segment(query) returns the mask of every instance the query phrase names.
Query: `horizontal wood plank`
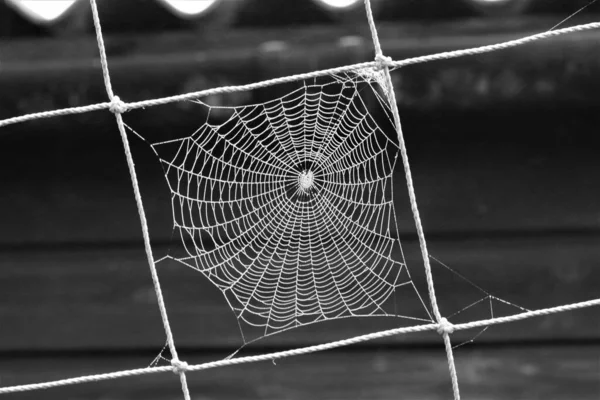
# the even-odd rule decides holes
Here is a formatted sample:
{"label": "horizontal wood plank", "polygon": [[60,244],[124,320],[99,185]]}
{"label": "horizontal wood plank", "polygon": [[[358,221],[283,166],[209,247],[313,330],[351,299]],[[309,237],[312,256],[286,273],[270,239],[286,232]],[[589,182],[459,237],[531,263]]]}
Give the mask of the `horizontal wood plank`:
{"label": "horizontal wood plank", "polygon": [[[66,249],[4,252],[0,254],[0,350],[87,349],[153,348],[162,347],[165,337],[146,260],[141,246],[132,248]],[[432,262],[437,296],[442,311],[453,323],[491,318],[488,294],[514,305],[494,300],[492,305],[495,316],[511,315],[526,309],[536,309],[600,298],[600,250],[597,236],[575,238],[553,237],[544,239],[524,238],[517,240],[498,239],[463,241],[429,241],[430,254],[484,290],[479,290],[436,262]],[[160,262],[158,269],[171,323],[178,345],[189,348],[238,348],[243,342],[236,318],[221,293],[198,272],[178,263]],[[486,342],[597,340],[600,336],[597,307],[491,327],[476,340]],[[422,322],[396,318],[352,318],[315,324],[280,333],[259,341],[256,345],[291,346],[319,343]],[[407,316],[427,319],[426,311],[414,291],[409,288],[396,291],[396,313]],[[425,281],[417,243],[405,240],[404,251],[418,293],[428,302]],[[438,343],[439,335],[431,333],[401,335],[377,341],[386,344]],[[455,332],[454,339],[459,342],[471,340],[479,330]],[[242,326],[242,331],[248,340],[261,333]],[[154,248],[157,259],[167,254],[167,248]],[[459,313],[455,313],[482,299],[486,300]]]}
{"label": "horizontal wood plank", "polygon": [[[196,399],[328,399],[439,399],[452,398],[447,362],[442,349],[426,351],[402,351],[383,349],[353,352],[327,352],[279,360],[275,363],[263,362],[188,373],[188,383],[192,397]],[[458,349],[456,353],[457,372],[462,397],[468,399],[510,400],[516,398],[526,400],[542,399],[551,400],[596,400],[600,391],[600,348],[596,346],[585,347],[480,349],[469,351]],[[153,357],[115,356],[104,357],[46,358],[42,356],[27,358],[1,358],[0,363],[1,386],[30,383],[111,371],[147,366]],[[31,392],[3,395],[2,400],[28,400],[42,397],[49,400],[67,398],[129,400],[141,398],[148,399],[182,399],[179,378],[170,373],[161,373]],[[211,361],[219,357],[181,354],[188,362],[195,363]]]}
{"label": "horizontal wood plank", "polygon": [[[403,121],[418,201],[426,232],[431,235],[479,234],[483,232],[600,231],[600,187],[597,183],[600,172],[600,137],[595,133],[600,121],[600,113],[508,113],[491,112],[424,116],[408,115]],[[0,148],[0,181],[4,182],[0,196],[0,245],[11,246],[60,243],[137,242],[142,238],[124,155],[114,120],[109,114],[94,113],[100,119],[92,126],[73,125],[72,117],[65,118],[64,124],[42,129],[33,127],[27,134],[3,137],[3,144]],[[173,223],[170,195],[160,164],[148,145],[132,136],[133,152],[153,242],[164,243],[171,237]],[[173,133],[183,135],[198,128],[202,122],[187,127],[165,121],[155,126],[146,126],[145,116],[151,116],[155,109],[148,109],[134,115],[126,115],[124,120],[142,134],[157,140]],[[398,164],[394,177],[394,199],[400,235],[415,235],[402,167]],[[197,109],[193,107],[187,111],[192,114]]]}

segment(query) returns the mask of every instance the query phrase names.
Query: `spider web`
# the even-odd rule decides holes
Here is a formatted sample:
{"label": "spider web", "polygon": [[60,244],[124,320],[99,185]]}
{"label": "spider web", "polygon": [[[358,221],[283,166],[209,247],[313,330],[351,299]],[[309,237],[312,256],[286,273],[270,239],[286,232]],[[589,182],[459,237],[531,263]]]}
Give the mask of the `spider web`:
{"label": "spider web", "polygon": [[[389,223],[383,223],[369,207],[375,204],[392,215],[397,226],[391,194],[391,176],[398,146],[371,118],[357,88],[361,79],[366,83],[380,82],[381,75],[361,72],[356,75],[334,79],[339,86],[337,100],[325,101],[335,92],[322,83],[318,102],[311,99],[316,83],[304,87],[304,95],[289,95],[263,105],[230,108],[234,115],[226,123],[218,125],[205,124],[199,131],[185,139],[154,144],[152,149],[161,151],[161,162],[173,164],[164,169],[173,195],[173,214],[175,224],[189,255],[181,259],[172,258],[201,271],[223,291],[228,299],[241,282],[253,279],[266,295],[259,297],[238,289],[233,295],[248,301],[237,311],[240,319],[253,312],[266,331],[272,323],[271,315],[275,308],[286,311],[293,304],[293,314],[282,312],[282,321],[298,325],[307,314],[316,321],[336,318],[335,304],[341,302],[341,316],[363,315],[369,307],[374,314],[383,311],[385,300],[400,287],[409,287],[410,277],[403,258],[385,249],[400,247],[400,242],[392,238]],[[145,249],[167,338],[167,346],[172,358],[169,367],[154,366],[168,359],[161,354],[148,367],[23,385],[0,387],[0,394],[22,392],[162,372],[174,372],[179,375],[184,398],[191,399],[185,372],[276,359],[322,351],[399,334],[436,330],[443,336],[455,399],[461,399],[450,336],[454,331],[511,322],[600,305],[599,299],[522,312],[517,315],[452,325],[440,313],[436,303],[429,263],[423,250],[432,307],[436,315],[435,323],[393,329],[302,348],[211,362],[190,366],[178,358],[155,265],[150,245],[147,223],[132,156],[122,117],[125,111],[206,95],[258,88],[305,78],[308,74],[289,76],[237,87],[226,87],[127,104],[121,101],[112,88],[96,0],[90,0],[105,85],[110,102],[23,115],[0,121],[0,126],[44,118],[108,109],[114,113],[123,142],[144,238]],[[434,54],[390,63],[400,66],[490,52],[561,34],[599,28],[599,23],[593,23],[541,34],[498,44]],[[342,265],[327,264],[329,279],[316,280],[324,260],[315,259],[314,254],[333,255]],[[350,275],[367,296],[360,294],[349,303],[342,293]],[[364,1],[378,60],[383,57],[369,1]],[[293,287],[283,278],[284,272],[296,278],[294,301],[280,299],[279,287]],[[370,252],[377,264],[353,270],[347,259],[360,259]],[[325,197],[333,205],[317,214],[342,223],[333,226],[312,217]],[[339,245],[333,238],[333,229],[350,235],[359,233],[375,239],[368,243],[341,236]],[[305,238],[309,227],[318,227],[322,236],[331,240],[312,245]],[[312,272],[314,290],[299,286],[301,271]],[[276,214],[275,200],[280,205],[295,205],[285,213],[295,218],[282,221],[282,213]],[[454,315],[487,300],[492,314],[492,300],[501,300],[480,288],[487,297],[458,311]],[[317,282],[333,286],[338,291],[323,299]],[[264,227],[255,238],[241,234],[244,223],[257,232],[256,224]],[[212,237],[212,248],[199,245],[203,236]],[[325,189],[347,196],[337,203]],[[387,114],[387,103],[376,90],[372,90]],[[294,159],[289,152],[305,162],[286,166],[285,162]],[[331,272],[343,269],[361,274],[338,275]],[[271,122],[271,111],[283,118],[284,122]],[[315,301],[321,313],[308,313]],[[277,279],[267,279],[274,269],[280,272]],[[354,242],[368,248],[350,251]],[[391,83],[382,90],[393,98]],[[381,297],[368,296],[380,286]],[[362,160],[366,163],[363,169],[351,162]],[[250,136],[240,135],[240,122]],[[253,144],[265,150],[248,152]],[[420,226],[413,193],[416,224]],[[345,146],[351,156],[337,151]],[[368,224],[359,215],[372,216]],[[352,86],[357,94],[343,93]],[[348,252],[338,251],[341,245],[348,246]],[[383,161],[373,168],[371,159]],[[310,117],[308,110],[315,110],[318,115]],[[279,154],[279,158],[271,158],[264,154]],[[222,260],[221,264],[208,264],[212,260]],[[327,71],[316,71],[309,74],[322,75]],[[353,65],[335,69],[352,70]],[[255,108],[260,116],[250,117]],[[258,242],[266,245],[255,250]],[[340,189],[336,186],[351,187],[355,189]],[[263,309],[269,310],[267,321]],[[229,245],[240,242],[244,247]],[[400,120],[395,107],[395,120]],[[357,210],[357,217],[348,210]],[[232,262],[237,259],[241,269]],[[525,310],[511,303],[501,302]]]}
{"label": "spider web", "polygon": [[[398,143],[387,100],[378,86],[380,72],[360,72],[315,79],[281,97],[263,103],[237,107],[218,107],[221,115],[227,109],[229,118],[220,124],[205,123],[190,136],[151,144],[162,165],[171,194],[174,230],[179,235],[186,254],[182,257],[166,256],[199,271],[221,290],[241,324],[261,329],[262,336],[321,321],[358,316],[392,316],[431,321],[431,317],[410,276],[399,239],[393,200],[392,176],[398,155]],[[397,302],[399,292],[416,295],[423,307],[421,316],[399,315]],[[389,127],[379,126],[368,108],[374,108],[388,116]],[[196,101],[210,112],[214,107]]]}

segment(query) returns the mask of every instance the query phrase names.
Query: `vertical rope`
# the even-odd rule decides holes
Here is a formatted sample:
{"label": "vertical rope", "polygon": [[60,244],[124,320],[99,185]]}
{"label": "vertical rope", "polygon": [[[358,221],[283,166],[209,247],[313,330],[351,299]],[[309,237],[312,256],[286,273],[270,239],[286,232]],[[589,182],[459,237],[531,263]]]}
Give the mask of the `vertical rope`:
{"label": "vertical rope", "polygon": [[384,73],[390,102],[390,106],[393,116],[398,135],[399,145],[406,177],[407,185],[411,208],[417,231],[419,243],[424,263],[430,299],[434,315],[439,324],[442,317],[439,310],[435,293],[428,252],[420,215],[418,210],[412,175],[407,153],[398,109],[392,81],[388,65],[392,61],[383,55],[369,0],[365,0],[366,11],[369,25],[375,50],[375,59],[379,62]]}
{"label": "vertical rope", "polygon": [[458,379],[456,369],[450,337],[449,333],[445,332],[443,334],[443,338],[446,352],[451,379],[452,386],[454,398],[456,400],[460,400],[460,392],[458,383]]}
{"label": "vertical rope", "polygon": [[121,114],[127,110],[126,105],[114,94],[109,73],[107,58],[96,0],[90,0],[91,8],[98,46],[103,77],[106,91],[111,102],[110,110],[115,114],[116,120],[123,144],[134,193],[136,203],[141,225],[146,256],[149,265],[161,315],[169,347],[172,357],[172,363],[175,373],[179,374],[185,400],[191,400],[185,373],[188,364],[179,360],[173,337],[161,288],[152,252],[148,226],[133,159],[129,143]]}
{"label": "vertical rope", "polygon": [[367,19],[369,26],[376,56],[382,56],[382,51],[378,35],[378,32],[374,21],[374,17],[372,12],[372,8],[369,0],[365,0],[365,7]]}
{"label": "vertical rope", "polygon": [[419,211],[418,209],[412,174],[406,148],[394,89],[389,67],[392,63],[391,58],[384,56],[382,50],[371,7],[370,0],[365,0],[365,6],[367,17],[375,52],[375,59],[379,64],[379,68],[384,72],[389,100],[398,136],[400,151],[404,168],[411,208],[416,227],[420,247],[424,264],[429,295],[433,313],[440,327],[439,332],[443,337],[451,376],[454,398],[456,400],[460,400],[458,381],[450,338],[453,328],[447,320],[441,316],[436,296],[428,251]]}

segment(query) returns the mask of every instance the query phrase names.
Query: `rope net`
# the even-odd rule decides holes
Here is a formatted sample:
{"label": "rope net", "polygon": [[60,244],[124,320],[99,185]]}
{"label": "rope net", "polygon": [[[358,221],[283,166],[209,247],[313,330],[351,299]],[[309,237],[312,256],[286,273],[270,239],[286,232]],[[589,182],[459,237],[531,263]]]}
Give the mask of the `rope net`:
{"label": "rope net", "polygon": [[[571,32],[600,28],[600,22],[554,30],[504,43],[395,61],[383,55],[368,0],[364,3],[375,50],[375,61],[279,78],[246,85],[226,87],[127,104],[113,93],[96,1],[90,0],[104,79],[109,102],[21,116],[0,121],[0,127],[30,120],[107,109],[114,113],[124,147],[141,224],[145,249],[165,330],[171,365],[144,368],[19,386],[0,387],[0,394],[20,392],[88,382],[171,371],[180,377],[184,399],[190,399],[185,372],[239,364],[271,360],[330,349],[399,334],[436,331],[443,336],[455,400],[461,398],[450,336],[456,330],[479,328],[599,305],[600,299],[531,311],[504,301],[478,288],[487,296],[475,303],[498,301],[518,308],[516,314],[454,325],[441,315],[436,297],[430,259],[447,266],[429,256],[419,213],[390,72],[391,68],[500,50]],[[313,346],[255,356],[235,357],[193,366],[179,360],[155,265],[168,258],[199,271],[220,290],[241,323],[261,330],[259,338],[299,326],[337,318],[374,315],[403,317],[421,322],[413,326],[392,329]],[[162,164],[172,197],[173,223],[187,254],[182,257],[167,256],[155,262],[142,200],[126,131],[144,138],[125,124],[121,115],[129,110],[190,99],[209,110],[213,109],[198,99],[213,94],[250,90],[302,80],[304,85],[290,93],[264,103],[225,108],[230,118],[216,125],[208,121],[189,137],[150,144]],[[417,291],[404,260],[401,243],[391,232],[398,232],[391,179],[400,156],[424,264],[429,301],[428,307]],[[402,299],[409,295],[416,296],[424,308],[421,316],[402,315]],[[366,102],[366,94],[376,99],[376,107],[387,116],[391,126],[382,127],[372,115],[373,105]],[[389,300],[398,296],[400,311]]]}
{"label": "rope net", "polygon": [[[314,78],[312,83],[265,103],[225,109],[231,117],[221,124],[206,123],[189,137],[151,144],[163,166],[171,194],[174,226],[186,253],[185,257],[167,257],[201,272],[221,290],[242,324],[262,329],[261,336],[303,325],[331,319],[354,316],[391,316],[395,310],[392,295],[402,298],[404,292],[417,293],[403,258],[400,240],[390,234],[398,230],[393,202],[392,175],[398,155],[398,136],[387,136],[391,129],[381,128],[372,116],[365,96],[375,97],[386,114],[391,115],[388,105],[371,81],[355,73],[344,73],[330,79]],[[211,107],[198,101],[210,114]],[[425,304],[421,317],[427,317]]]}

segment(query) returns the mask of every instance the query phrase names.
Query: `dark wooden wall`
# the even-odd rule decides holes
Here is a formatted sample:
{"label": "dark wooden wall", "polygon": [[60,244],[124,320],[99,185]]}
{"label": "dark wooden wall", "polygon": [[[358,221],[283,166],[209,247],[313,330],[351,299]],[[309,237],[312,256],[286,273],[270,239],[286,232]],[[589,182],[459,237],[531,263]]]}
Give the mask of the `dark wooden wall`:
{"label": "dark wooden wall", "polygon": [[[409,67],[393,72],[420,208],[432,255],[495,296],[529,310],[600,298],[600,104],[597,99],[600,87],[600,33],[587,32],[486,55]],[[106,111],[26,123],[0,128],[0,387],[147,366],[162,348],[165,338],[144,253],[139,224],[120,139],[112,115]],[[107,42],[115,91],[127,102],[362,61],[372,57],[365,26],[357,27],[234,32],[211,40],[184,33],[137,37],[108,37]],[[339,350],[277,361],[191,373],[189,379],[193,399],[448,399],[452,392],[440,337],[432,333],[397,336]],[[456,352],[459,379],[464,399],[598,399],[600,395],[600,309],[592,308],[493,327]],[[93,38],[0,42],[0,118],[105,100]],[[242,344],[237,322],[221,296],[199,273],[174,265],[160,264],[159,272],[180,356],[189,363],[222,359]],[[479,22],[430,26],[382,24],[381,35],[385,52],[396,59],[500,41],[539,31],[551,21],[539,19],[483,24]],[[181,399],[178,379],[171,373],[4,396],[8,399]],[[156,257],[161,258],[172,246],[169,194],[158,164],[145,142],[131,138]],[[359,319],[319,324],[276,335],[244,350],[244,354],[261,353],[328,341],[409,324],[395,319]],[[127,113],[124,121],[152,138],[196,129],[202,122],[194,105],[182,103]],[[434,261],[433,271],[443,315],[449,315],[486,296]],[[427,292],[402,174],[398,170],[395,186],[400,237],[418,289]],[[234,104],[277,96],[287,89],[276,87],[268,91],[209,99],[213,103]],[[479,305],[460,315],[464,321],[490,317],[489,308]],[[456,344],[472,339],[479,331],[460,331],[451,337]],[[515,307],[497,305],[496,316],[518,312]],[[270,39],[286,42],[282,51],[267,43]],[[407,303],[407,313],[419,306]]]}

